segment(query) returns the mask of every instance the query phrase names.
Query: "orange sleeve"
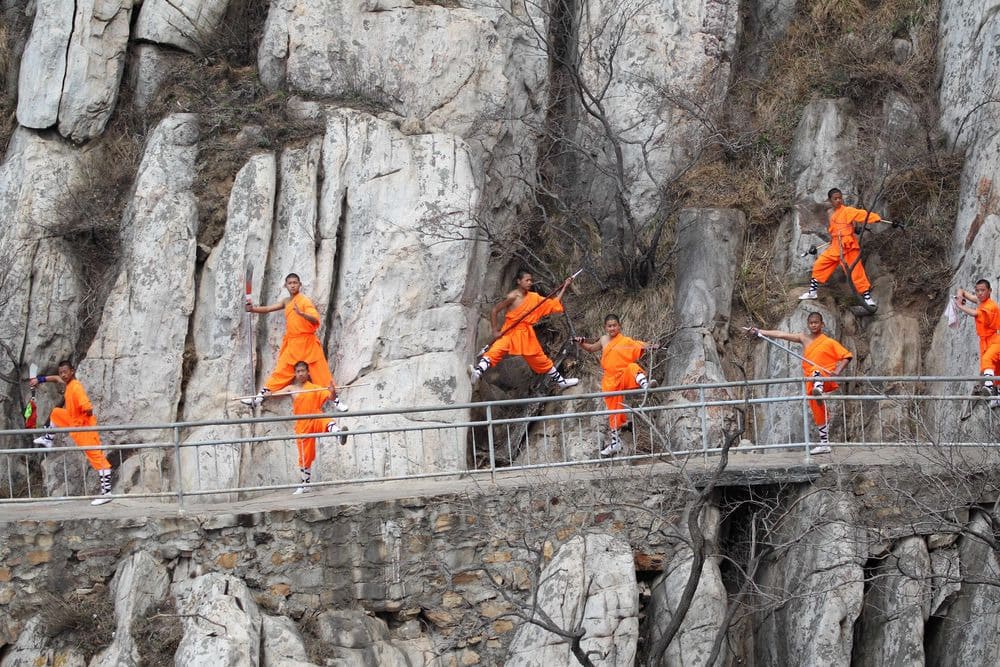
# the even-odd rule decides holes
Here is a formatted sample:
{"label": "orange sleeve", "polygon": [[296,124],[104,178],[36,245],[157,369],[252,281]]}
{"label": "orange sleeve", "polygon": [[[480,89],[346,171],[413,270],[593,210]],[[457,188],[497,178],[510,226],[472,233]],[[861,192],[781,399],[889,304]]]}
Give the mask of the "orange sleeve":
{"label": "orange sleeve", "polygon": [[876,213],[856,208],[850,207],[850,218],[851,222],[860,223],[875,223],[881,221],[881,217]]}

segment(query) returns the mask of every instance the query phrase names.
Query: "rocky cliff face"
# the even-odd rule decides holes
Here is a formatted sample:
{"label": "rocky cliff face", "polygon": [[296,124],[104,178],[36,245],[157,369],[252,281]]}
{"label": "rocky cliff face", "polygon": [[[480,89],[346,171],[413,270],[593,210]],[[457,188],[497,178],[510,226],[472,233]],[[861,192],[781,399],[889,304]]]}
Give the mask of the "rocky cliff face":
{"label": "rocky cliff face", "polygon": [[[231,397],[252,392],[270,372],[284,327],[279,315],[248,318],[242,308],[244,271],[252,265],[257,303],[280,300],[284,275],[296,271],[321,313],[320,339],[348,404],[369,408],[466,402],[474,396],[463,369],[488,336],[481,319],[515,263],[526,262],[550,282],[580,264],[588,270],[573,295],[577,328],[596,332],[600,309],[633,310],[630,335],[664,338],[666,353],[653,374],[670,383],[731,379],[741,323],[800,331],[806,314],[796,299],[812,264],[802,250],[825,239],[825,192],[835,186],[888,216],[917,220],[906,233],[875,227],[865,235],[865,261],[880,308],[873,317],[856,318],[848,308],[855,296],[838,276],[811,306],[855,356],[853,373],[964,375],[976,370],[977,342],[968,320],[955,332],[938,319],[945,295],[994,275],[1000,250],[997,180],[1000,108],[993,90],[1000,12],[980,0],[945,0],[913,10],[886,1],[847,21],[832,4],[802,0],[510,3],[457,0],[279,0],[239,3],[222,0],[2,0],[0,87],[0,428],[18,427],[27,367],[73,357],[104,424],[249,417]],[[799,488],[798,513],[769,535],[791,546],[760,562],[755,601],[741,618],[769,639],[740,649],[760,662],[988,664],[995,659],[993,596],[996,556],[985,537],[994,513],[975,509],[951,541],[927,532],[873,537],[850,494],[833,487],[815,495]],[[119,629],[114,643],[90,664],[133,664],[135,651],[128,623],[168,597],[162,581],[169,577],[175,610],[211,621],[185,621],[178,655],[257,664],[308,664],[301,638],[286,616],[334,606],[305,568],[277,582],[248,567],[230,576],[227,555],[213,552],[194,566],[190,554],[216,538],[184,525],[192,542],[136,528],[132,538],[162,543],[158,558],[124,545],[103,555],[88,546],[94,584],[111,585]],[[537,601],[546,616],[584,629],[608,664],[628,664],[663,625],[639,631],[637,598],[650,584],[628,567],[626,549],[616,538],[589,536],[566,542],[548,573],[574,595]],[[169,491],[176,471],[188,489],[289,482],[286,443],[240,446],[247,437],[278,434],[279,427],[220,425],[191,430],[188,443],[223,439],[233,446],[185,451],[180,460],[143,453],[120,465],[118,490]],[[381,660],[418,664],[444,640],[422,634],[415,616],[395,609],[391,624],[328,608],[311,629],[349,665]],[[464,431],[390,455],[388,441],[320,451],[319,479],[452,471],[472,459]],[[516,664],[557,663],[573,653],[572,639],[530,624],[518,626],[516,640],[488,644],[516,627],[479,589],[465,597],[493,632],[444,641],[456,661],[473,661],[477,641]],[[714,554],[701,574],[697,607],[666,654],[668,664],[705,664],[736,596],[725,560]],[[1,548],[0,603],[33,594],[33,567],[47,568],[52,528]],[[52,646],[28,614],[2,621],[5,666],[44,656],[81,665],[84,657]],[[671,547],[650,608],[673,608],[690,567],[690,552]],[[803,435],[803,415],[764,407],[755,423],[758,442]],[[759,378],[797,375],[797,361],[762,346],[747,367]],[[420,620],[455,633],[463,601],[420,602]],[[690,414],[659,425],[676,450],[691,446]],[[374,594],[344,596],[360,604],[408,599],[399,576]],[[49,494],[73,493],[81,480],[60,477],[48,463],[44,479]],[[389,520],[370,530],[386,551],[402,542]],[[569,458],[592,457],[598,438],[585,435],[567,449]],[[443,417],[415,415],[356,422],[391,427]],[[234,524],[226,539],[258,545],[256,531]],[[211,634],[212,622],[240,628],[232,645]],[[731,428],[721,413],[707,415],[713,439]],[[956,415],[936,413],[925,420],[944,434]],[[38,405],[44,416],[60,397],[44,387]],[[280,583],[284,607],[258,608]],[[264,656],[241,654],[247,644],[267,646]],[[25,472],[8,470],[12,489]],[[967,383],[940,389],[965,394]]]}

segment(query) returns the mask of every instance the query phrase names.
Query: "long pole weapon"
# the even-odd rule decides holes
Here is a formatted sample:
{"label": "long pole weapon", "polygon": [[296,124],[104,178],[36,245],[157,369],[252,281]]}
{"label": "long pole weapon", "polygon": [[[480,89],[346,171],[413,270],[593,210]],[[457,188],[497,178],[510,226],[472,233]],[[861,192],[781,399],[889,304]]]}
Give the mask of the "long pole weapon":
{"label": "long pole weapon", "polygon": [[[781,344],[777,341],[763,334],[757,329],[756,336],[764,340],[772,345],[801,360],[828,372],[832,374],[834,370],[818,364],[802,355],[795,352],[789,348]],[[752,331],[756,329],[756,327],[742,327],[746,331]]]}

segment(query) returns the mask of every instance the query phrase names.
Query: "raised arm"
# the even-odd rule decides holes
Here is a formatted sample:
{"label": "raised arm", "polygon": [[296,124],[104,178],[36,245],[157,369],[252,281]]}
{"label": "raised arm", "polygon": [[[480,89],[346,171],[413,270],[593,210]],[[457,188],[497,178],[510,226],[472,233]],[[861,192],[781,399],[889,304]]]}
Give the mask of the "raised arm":
{"label": "raised arm", "polygon": [[756,327],[750,327],[747,332],[752,336],[766,336],[770,338],[774,338],[784,340],[791,342],[798,343],[804,346],[807,342],[804,334],[799,334],[775,330],[760,329]]}
{"label": "raised arm", "polygon": [[562,284],[557,292],[554,296],[554,300],[561,300],[562,297],[565,291],[572,282],[573,280],[573,275],[564,280]]}
{"label": "raised arm", "polygon": [[287,303],[287,299],[284,299],[278,303],[267,305],[253,306],[251,301],[245,304],[245,310],[252,313],[263,314],[283,310]]}

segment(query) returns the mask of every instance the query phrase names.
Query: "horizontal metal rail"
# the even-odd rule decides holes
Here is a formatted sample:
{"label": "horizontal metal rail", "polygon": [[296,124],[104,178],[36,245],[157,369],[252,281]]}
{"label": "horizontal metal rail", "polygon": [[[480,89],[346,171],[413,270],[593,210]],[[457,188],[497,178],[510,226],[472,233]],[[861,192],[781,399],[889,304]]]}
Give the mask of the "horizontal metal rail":
{"label": "horizontal metal rail", "polygon": [[[372,481],[442,478],[482,471],[592,465],[606,461],[597,453],[608,442],[606,421],[611,414],[626,414],[632,429],[624,433],[625,449],[615,461],[666,460],[719,454],[724,436],[733,432],[735,422],[742,424],[741,444],[756,451],[801,451],[807,460],[816,440],[810,435],[809,401],[823,401],[832,415],[830,424],[837,447],[878,448],[917,443],[958,448],[997,446],[1000,410],[990,410],[991,397],[956,393],[954,388],[984,382],[984,376],[846,376],[835,378],[843,389],[817,398],[804,395],[807,377],[666,386],[648,390],[563,395],[474,403],[421,406],[302,416],[280,415],[252,418],[33,430],[17,429],[0,430],[2,441],[16,445],[0,450],[0,504],[25,504],[51,500],[92,498],[97,480],[77,446],[67,438],[63,446],[48,448],[20,445],[44,432],[56,435],[87,431],[98,431],[106,443],[99,447],[119,467],[130,461],[136,477],[159,479],[160,488],[141,487],[124,489],[128,496],[182,505],[189,496],[221,501],[297,487],[293,445],[292,421],[328,417],[350,425],[348,448],[338,446],[339,433],[314,433],[320,450],[337,453],[317,462],[319,468],[350,453],[356,465],[312,482],[315,488]],[[259,481],[235,472],[246,456],[261,458]],[[197,437],[198,430],[210,427],[234,433],[226,437]],[[606,408],[604,400],[622,395],[627,405],[618,411]],[[153,431],[170,438],[143,442]]]}

